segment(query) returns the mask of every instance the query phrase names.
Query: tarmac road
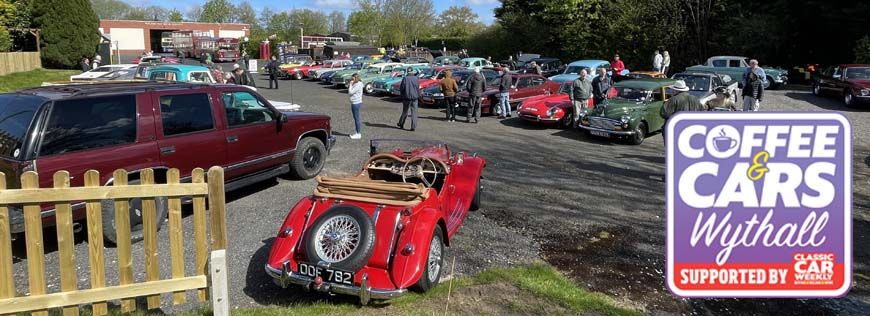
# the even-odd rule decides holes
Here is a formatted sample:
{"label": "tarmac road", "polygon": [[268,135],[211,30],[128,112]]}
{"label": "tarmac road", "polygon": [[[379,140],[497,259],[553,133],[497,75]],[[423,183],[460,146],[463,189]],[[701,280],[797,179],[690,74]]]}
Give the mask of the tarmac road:
{"label": "tarmac road", "polygon": [[[263,89],[267,81],[259,81],[260,91],[267,99],[302,104],[302,110],[329,114],[339,142],[330,154],[324,174],[336,175],[356,173],[367,156],[368,140],[379,138],[407,138],[445,141],[452,149],[475,152],[487,159],[482,210],[470,215],[449,248],[446,258],[456,257],[456,274],[471,274],[486,268],[542,260],[549,261],[586,288],[606,293],[653,314],[731,314],[735,313],[786,314],[814,311],[824,314],[852,314],[870,307],[870,290],[865,279],[856,277],[856,286],[844,300],[682,300],[674,298],[664,286],[664,190],[665,160],[662,139],[657,133],[638,146],[582,137],[575,131],[546,128],[524,123],[516,118],[502,120],[485,116],[478,125],[461,122],[447,123],[440,109],[421,109],[419,124],[415,132],[399,130],[395,126],[401,112],[401,103],[369,95],[364,98],[362,140],[352,140],[345,136],[353,132],[353,125],[346,91],[330,88],[314,82],[281,80],[279,90]],[[288,210],[298,199],[313,192],[314,180],[298,181],[279,178],[228,194],[229,282],[231,305],[235,307],[317,300],[325,297],[274,286],[262,271],[271,241]],[[856,274],[870,275],[870,185],[870,143],[865,138],[870,132],[870,106],[860,110],[845,109],[836,99],[815,97],[802,90],[767,91],[762,111],[840,111],[848,116],[854,128],[854,266]],[[81,289],[88,287],[87,243],[81,233],[76,247]],[[15,259],[16,281],[21,292],[26,292],[26,261]],[[107,250],[109,284],[117,284],[114,249]],[[50,240],[47,244],[46,267],[57,267],[57,255]],[[58,272],[49,270],[47,278],[52,286],[49,293],[58,290]],[[168,240],[163,232],[160,247],[160,255],[168,254]],[[133,262],[137,280],[144,278],[144,266]],[[24,255],[24,243],[16,242],[16,254]],[[169,277],[169,264],[160,266],[164,277]],[[46,230],[46,239],[54,238],[53,230]],[[192,225],[192,217],[186,216],[184,225]],[[140,243],[134,246],[134,253],[143,251]],[[347,299],[337,299],[336,303],[353,303]],[[186,242],[190,255],[192,236]],[[170,301],[164,296],[164,307]]]}

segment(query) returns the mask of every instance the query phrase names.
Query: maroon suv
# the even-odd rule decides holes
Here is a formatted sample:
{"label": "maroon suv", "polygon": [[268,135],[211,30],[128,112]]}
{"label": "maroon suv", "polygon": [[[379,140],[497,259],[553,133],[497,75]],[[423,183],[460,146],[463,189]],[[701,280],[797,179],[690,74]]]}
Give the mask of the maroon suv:
{"label": "maroon suv", "polygon": [[[231,85],[207,85],[142,82],[41,87],[0,95],[0,171],[5,172],[8,188],[20,188],[20,175],[27,170],[39,171],[40,187],[52,187],[52,175],[59,170],[69,171],[73,187],[83,185],[84,171],[91,169],[99,170],[102,184],[111,185],[113,170],[126,169],[130,174],[130,183],[138,182],[138,170],[154,168],[157,182],[165,181],[165,171],[177,167],[188,182],[193,168],[225,167],[226,189],[230,190],[288,172],[298,178],[307,179],[316,176],[323,167],[328,152],[335,140],[330,131],[330,116],[298,112],[280,112],[259,94],[243,86]],[[112,202],[103,202],[104,236],[110,242],[116,242]],[[131,227],[134,241],[141,239],[141,200],[135,199],[130,202]],[[24,231],[22,210],[10,208],[12,234]],[[54,225],[54,209],[43,209],[43,224]],[[78,203],[74,213],[74,219],[84,219],[84,203]],[[165,216],[167,207],[165,199],[158,201],[158,216]]]}

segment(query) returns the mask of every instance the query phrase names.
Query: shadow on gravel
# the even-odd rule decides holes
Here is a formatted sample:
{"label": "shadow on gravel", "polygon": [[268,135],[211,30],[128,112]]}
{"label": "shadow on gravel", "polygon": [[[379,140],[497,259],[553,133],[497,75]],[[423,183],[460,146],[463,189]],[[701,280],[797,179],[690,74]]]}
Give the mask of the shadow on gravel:
{"label": "shadow on gravel", "polygon": [[865,158],[864,162],[869,168],[870,166],[870,156],[869,156]]}
{"label": "shadow on gravel", "polygon": [[845,106],[840,97],[833,94],[820,96],[813,95],[812,93],[806,92],[789,91],[785,93],[785,96],[797,100],[806,102],[814,105],[820,108],[828,110],[846,112],[866,112],[867,108],[850,108]]}
{"label": "shadow on gravel", "polygon": [[[368,122],[364,122],[363,124],[368,127],[384,128],[397,129],[398,129],[398,126],[394,124],[373,123]],[[406,124],[410,125],[410,121],[407,121]]]}
{"label": "shadow on gravel", "polygon": [[[271,178],[266,180],[249,185],[226,193],[226,202],[229,203],[267,189],[278,184],[277,178]],[[289,174],[285,174],[278,177],[287,180],[298,180],[292,178]]]}
{"label": "shadow on gravel", "polygon": [[[44,227],[42,232],[43,234],[43,240],[44,254],[49,254],[58,251],[57,234],[56,227],[52,226],[53,227]],[[19,238],[13,241],[11,245],[12,247],[13,263],[21,262],[27,258],[26,245],[24,234],[21,234]],[[87,234],[85,229],[80,230],[82,231],[73,234],[74,245],[87,242]],[[84,225],[83,220],[81,225]]]}
{"label": "shadow on gravel", "polygon": [[[244,293],[256,301],[259,305],[274,305],[285,306],[297,304],[310,304],[322,302],[327,302],[333,305],[358,305],[358,299],[354,297],[341,295],[333,296],[328,294],[313,292],[307,292],[300,287],[294,286],[284,289],[274,284],[271,277],[264,272],[264,268],[267,262],[270,249],[275,238],[270,238],[262,241],[261,247],[254,253],[247,267],[245,282]],[[369,305],[369,307],[378,307],[378,305]]]}
{"label": "shadow on gravel", "polygon": [[529,122],[519,118],[515,118],[511,117],[513,118],[503,119],[498,122],[505,126],[523,129],[526,130],[541,130],[554,129],[556,125],[547,125],[539,123]]}

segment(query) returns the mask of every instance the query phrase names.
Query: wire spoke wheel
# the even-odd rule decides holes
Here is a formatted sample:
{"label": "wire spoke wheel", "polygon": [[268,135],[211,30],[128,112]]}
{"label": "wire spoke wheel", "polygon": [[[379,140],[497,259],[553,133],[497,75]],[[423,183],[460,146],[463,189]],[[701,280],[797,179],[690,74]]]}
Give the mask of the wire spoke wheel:
{"label": "wire spoke wheel", "polygon": [[334,263],[342,261],[348,258],[359,247],[361,234],[360,224],[353,218],[347,215],[338,215],[328,219],[315,233],[315,249],[318,256],[323,260],[329,263]]}
{"label": "wire spoke wheel", "polygon": [[442,244],[440,236],[436,236],[430,244],[430,246],[427,265],[429,281],[434,283],[437,280],[441,270]]}

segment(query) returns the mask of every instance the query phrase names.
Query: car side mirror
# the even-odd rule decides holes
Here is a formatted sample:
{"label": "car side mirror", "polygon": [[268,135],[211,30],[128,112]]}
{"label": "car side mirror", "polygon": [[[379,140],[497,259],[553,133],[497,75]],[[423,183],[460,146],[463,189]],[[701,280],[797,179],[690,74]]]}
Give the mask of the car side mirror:
{"label": "car side mirror", "polygon": [[286,114],[282,113],[280,113],[279,120],[277,120],[281,123],[285,123],[289,120]]}

